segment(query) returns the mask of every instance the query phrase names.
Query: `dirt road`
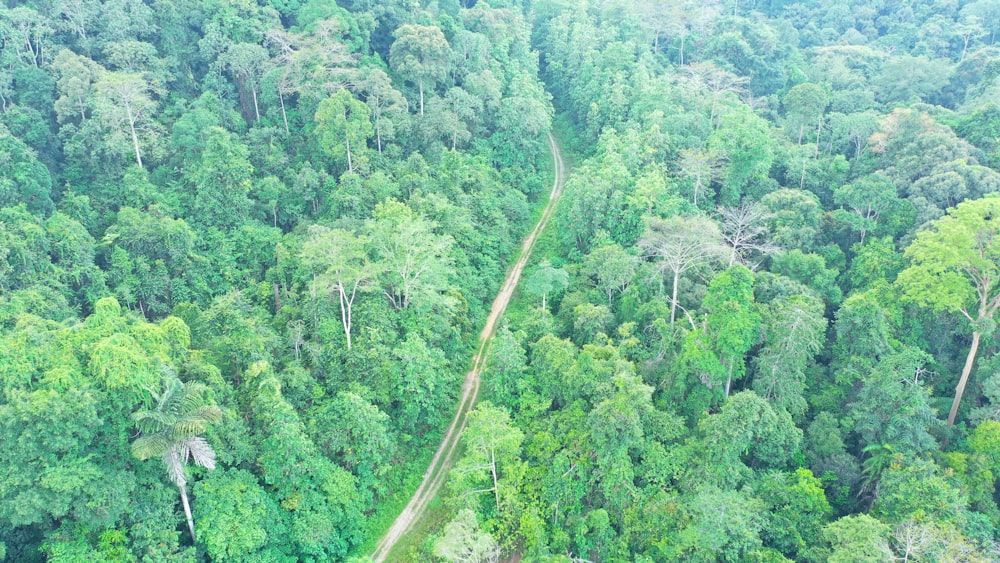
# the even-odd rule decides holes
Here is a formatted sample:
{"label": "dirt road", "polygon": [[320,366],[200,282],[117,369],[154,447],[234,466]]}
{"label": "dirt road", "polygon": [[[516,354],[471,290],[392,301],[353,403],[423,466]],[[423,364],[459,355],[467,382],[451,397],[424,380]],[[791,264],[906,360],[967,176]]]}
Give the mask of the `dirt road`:
{"label": "dirt road", "polygon": [[554,183],[549,199],[540,218],[534,228],[524,240],[520,257],[508,274],[492,305],[490,313],[480,334],[478,351],[473,361],[472,368],[465,377],[456,415],[447,430],[419,486],[406,506],[376,547],[372,557],[373,563],[383,563],[397,543],[423,514],[427,506],[441,488],[454,461],[453,456],[467,421],[467,414],[476,401],[480,384],[479,374],[486,361],[489,341],[495,329],[496,323],[507,307],[537,239],[551,217],[565,180],[565,166],[558,146],[550,133],[547,141],[553,159],[554,173]]}

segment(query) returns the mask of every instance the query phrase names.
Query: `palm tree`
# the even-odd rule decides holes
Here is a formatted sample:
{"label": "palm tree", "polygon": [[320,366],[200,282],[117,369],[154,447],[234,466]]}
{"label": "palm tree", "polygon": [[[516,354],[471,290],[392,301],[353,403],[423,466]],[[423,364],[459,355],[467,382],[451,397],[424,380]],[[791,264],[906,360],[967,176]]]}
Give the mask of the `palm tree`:
{"label": "palm tree", "polygon": [[218,423],[222,417],[222,412],[217,406],[208,404],[204,396],[207,387],[197,382],[183,383],[171,374],[164,378],[162,394],[149,390],[155,403],[154,408],[137,412],[132,416],[141,435],[132,443],[132,454],[141,461],[158,456],[162,458],[170,478],[179,489],[189,528],[194,542],[195,531],[186,488],[185,464],[192,458],[194,463],[208,469],[214,469],[216,456],[214,451],[207,441],[198,435],[205,432],[209,423]]}
{"label": "palm tree", "polygon": [[867,495],[869,499],[869,511],[874,503],[878,494],[877,486],[885,470],[889,468],[898,458],[899,454],[895,451],[895,447],[889,443],[880,444],[875,443],[865,447],[862,451],[870,456],[862,463],[862,475],[863,479],[858,494],[859,498]]}

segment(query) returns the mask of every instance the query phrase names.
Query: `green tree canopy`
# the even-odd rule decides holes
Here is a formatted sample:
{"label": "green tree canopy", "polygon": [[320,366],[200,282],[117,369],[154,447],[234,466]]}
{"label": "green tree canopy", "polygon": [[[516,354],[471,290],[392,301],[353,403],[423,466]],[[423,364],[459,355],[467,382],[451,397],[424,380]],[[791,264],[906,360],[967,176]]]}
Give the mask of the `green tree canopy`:
{"label": "green tree canopy", "polygon": [[1000,197],[988,197],[983,199],[963,202],[919,233],[905,253],[911,265],[899,275],[897,281],[907,300],[936,311],[961,313],[970,323],[973,337],[948,418],[949,427],[954,424],[963,394],[973,367],[981,337],[985,333],[991,333],[993,318],[1000,304]]}

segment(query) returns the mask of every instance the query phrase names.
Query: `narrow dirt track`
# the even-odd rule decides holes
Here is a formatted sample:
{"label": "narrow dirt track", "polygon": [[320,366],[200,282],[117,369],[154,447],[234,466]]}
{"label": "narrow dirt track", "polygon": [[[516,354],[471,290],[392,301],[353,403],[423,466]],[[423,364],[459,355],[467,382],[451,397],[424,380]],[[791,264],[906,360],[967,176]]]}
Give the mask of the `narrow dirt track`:
{"label": "narrow dirt track", "polygon": [[441,488],[454,461],[453,456],[467,421],[467,415],[476,401],[480,383],[479,374],[486,361],[489,341],[495,329],[496,323],[507,307],[537,239],[550,219],[562,190],[565,179],[565,167],[559,148],[550,132],[548,136],[548,143],[554,166],[554,182],[550,197],[539,220],[524,241],[520,257],[508,274],[492,305],[490,313],[480,334],[478,351],[473,360],[472,368],[465,376],[456,414],[441,442],[421,483],[406,506],[380,541],[371,557],[373,563],[383,563],[397,543],[423,514],[427,506]]}

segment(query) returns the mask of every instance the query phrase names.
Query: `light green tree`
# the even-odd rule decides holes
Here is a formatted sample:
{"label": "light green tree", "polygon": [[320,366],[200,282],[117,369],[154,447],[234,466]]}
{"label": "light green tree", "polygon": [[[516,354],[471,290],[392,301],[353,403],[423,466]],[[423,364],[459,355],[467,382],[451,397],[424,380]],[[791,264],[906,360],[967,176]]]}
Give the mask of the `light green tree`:
{"label": "light green tree", "polygon": [[510,417],[505,409],[494,406],[487,401],[478,405],[468,416],[468,425],[462,437],[466,450],[466,456],[457,463],[452,472],[453,486],[456,492],[466,496],[474,493],[493,492],[497,513],[500,513],[502,505],[501,499],[507,496],[501,489],[505,484],[509,487],[517,485],[504,479],[506,473],[518,473],[514,470],[520,463],[520,451],[524,435],[522,431],[511,423]]}
{"label": "light green tree", "polygon": [[639,258],[629,253],[616,243],[612,243],[593,250],[584,260],[583,269],[594,281],[596,288],[602,291],[607,297],[609,307],[613,305],[615,294],[623,294],[628,288],[634,279],[640,262]]}
{"label": "light green tree", "polygon": [[365,68],[363,76],[359,85],[364,92],[366,102],[370,109],[374,125],[377,148],[380,155],[383,150],[384,142],[392,139],[395,131],[407,115],[407,101],[399,91],[394,88],[390,78],[382,69],[373,66]]}
{"label": "light green tree", "polygon": [[906,202],[899,198],[895,187],[887,177],[879,174],[873,174],[862,178],[834,190],[834,200],[836,204],[841,205],[843,209],[835,211],[834,215],[860,234],[860,243],[864,243],[868,232],[875,231],[885,223],[886,219],[905,210]]}
{"label": "light green tree", "polygon": [[81,122],[86,119],[88,111],[94,100],[94,83],[105,71],[99,64],[88,58],[74,53],[68,49],[62,49],[57,55],[51,66],[58,72],[57,90],[59,96],[54,105],[58,121],[61,123],[77,117]]}
{"label": "light green tree", "polygon": [[444,534],[434,542],[434,554],[450,562],[463,563],[495,563],[499,561],[500,549],[495,539],[488,533],[481,531],[474,512],[469,509],[461,509],[454,519],[445,526]]}
{"label": "light green tree", "polygon": [[804,397],[806,382],[805,371],[815,356],[822,350],[827,324],[824,314],[824,305],[821,300],[808,294],[800,294],[772,301],[764,311],[764,347],[756,354],[753,387],[761,396],[784,408],[794,415],[800,415],[805,412],[807,406]]}
{"label": "light green tree", "polygon": [[983,199],[967,201],[948,211],[946,216],[934,221],[929,228],[919,233],[914,241],[904,252],[911,265],[899,275],[897,282],[902,290],[905,298],[919,305],[936,311],[959,312],[969,321],[972,329],[972,339],[948,418],[948,427],[953,425],[976,358],[981,338],[993,330],[993,318],[1000,306],[1000,197],[989,197]]}
{"label": "light green tree", "polygon": [[703,303],[706,313],[705,330],[726,373],[725,397],[729,397],[733,378],[742,376],[745,369],[745,355],[753,345],[761,318],[755,307],[753,292],[754,275],[744,266],[737,265],[731,267],[714,278],[710,284]]}
{"label": "light green tree", "polygon": [[288,530],[278,505],[259,483],[256,477],[244,469],[224,469],[200,481],[194,486],[199,499],[195,510],[202,525],[203,532],[201,544],[213,561],[268,561],[265,554],[270,544],[279,544],[284,540]]}
{"label": "light green tree", "polygon": [[816,141],[818,144],[823,122],[823,114],[829,102],[826,92],[821,86],[811,83],[802,83],[791,88],[784,97],[783,104],[786,114],[786,127],[790,129],[788,132],[793,139],[797,136],[797,142],[801,146],[805,129],[815,124],[817,135]]}
{"label": "light green tree", "polygon": [[890,531],[889,526],[872,517],[865,514],[859,514],[842,518],[826,526],[823,533],[825,538],[833,547],[832,553],[828,560],[831,563],[878,563],[893,559],[892,554],[888,549],[886,544]]}
{"label": "light green tree", "polygon": [[439,235],[434,232],[438,224],[425,218],[406,205],[393,199],[376,205],[372,220],[368,222],[369,244],[379,268],[385,294],[395,308],[405,309],[416,303],[425,308],[450,310],[453,298],[443,293],[447,290],[453,272],[452,239],[449,235]]}
{"label": "light green tree", "polygon": [[95,114],[103,125],[116,134],[128,134],[131,140],[137,165],[143,168],[141,145],[149,143],[154,139],[158,129],[152,118],[158,104],[152,99],[153,86],[142,74],[122,72],[104,72],[95,84],[97,95]]}
{"label": "light green tree", "polygon": [[309,237],[303,245],[301,254],[304,262],[314,270],[313,285],[314,290],[336,295],[340,305],[342,322],[348,350],[352,347],[351,333],[354,303],[359,293],[369,289],[376,274],[374,267],[369,263],[365,250],[365,239],[342,229],[332,229],[318,225],[312,225],[309,230]]}
{"label": "light green tree", "polygon": [[645,256],[653,259],[662,276],[668,274],[672,276],[670,327],[674,326],[676,316],[678,285],[682,274],[691,269],[710,262],[722,256],[724,252],[721,235],[717,224],[710,219],[703,217],[673,217],[669,219],[651,218],[648,222],[646,232],[640,241],[640,248]]}
{"label": "light green tree", "polygon": [[678,166],[678,175],[689,181],[694,206],[698,207],[699,196],[711,188],[712,183],[721,177],[721,169],[725,159],[717,152],[711,149],[683,149],[679,151]]}
{"label": "light green tree", "polygon": [[551,262],[546,259],[542,261],[534,271],[527,278],[524,283],[524,290],[535,295],[541,296],[542,300],[542,309],[546,311],[546,302],[548,294],[559,293],[567,287],[569,282],[569,274],[562,268],[556,268],[552,266]]}

